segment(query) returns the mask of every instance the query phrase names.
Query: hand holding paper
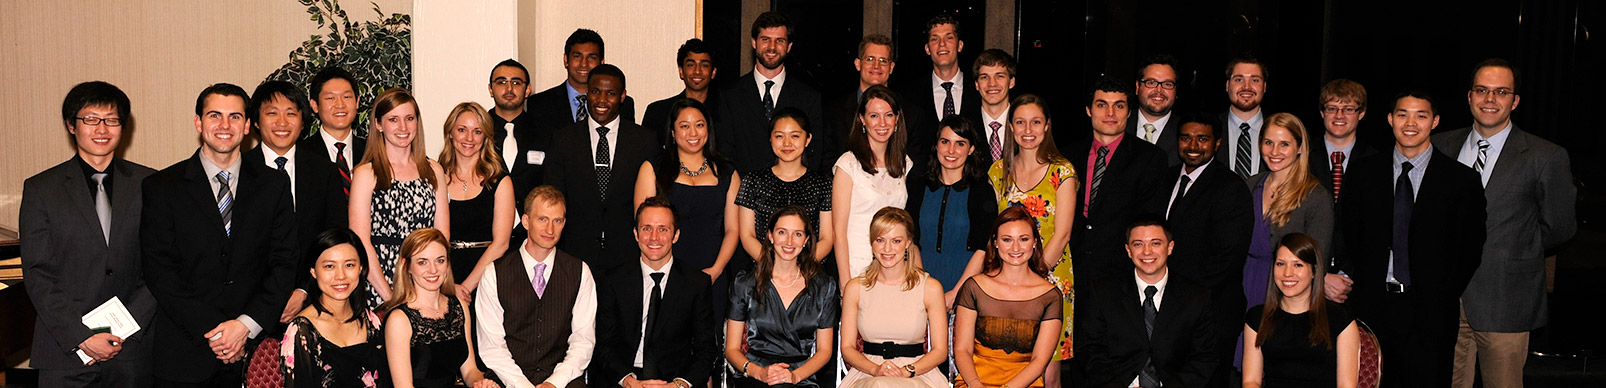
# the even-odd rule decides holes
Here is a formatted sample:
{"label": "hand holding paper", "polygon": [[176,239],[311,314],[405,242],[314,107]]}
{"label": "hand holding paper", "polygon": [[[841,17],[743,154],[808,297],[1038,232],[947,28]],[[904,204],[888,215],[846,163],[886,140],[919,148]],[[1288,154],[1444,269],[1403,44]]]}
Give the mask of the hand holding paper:
{"label": "hand holding paper", "polygon": [[123,339],[128,338],[141,329],[139,325],[123,303],[117,297],[113,297],[82,317],[82,322],[97,333],[81,344],[77,353],[82,362],[88,365],[94,360],[106,361],[117,354],[121,349]]}

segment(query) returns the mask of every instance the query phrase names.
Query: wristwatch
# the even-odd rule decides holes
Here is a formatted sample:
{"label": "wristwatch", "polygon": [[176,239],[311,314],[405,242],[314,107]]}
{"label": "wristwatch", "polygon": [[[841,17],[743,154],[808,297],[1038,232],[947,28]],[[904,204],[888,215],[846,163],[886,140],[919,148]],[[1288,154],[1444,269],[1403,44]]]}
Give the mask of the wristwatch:
{"label": "wristwatch", "polygon": [[674,385],[679,388],[690,388],[690,387],[689,383],[681,379],[677,379],[673,380]]}
{"label": "wristwatch", "polygon": [[916,368],[911,364],[907,364],[909,365],[904,365],[903,368],[909,373],[909,377],[912,378],[916,376]]}

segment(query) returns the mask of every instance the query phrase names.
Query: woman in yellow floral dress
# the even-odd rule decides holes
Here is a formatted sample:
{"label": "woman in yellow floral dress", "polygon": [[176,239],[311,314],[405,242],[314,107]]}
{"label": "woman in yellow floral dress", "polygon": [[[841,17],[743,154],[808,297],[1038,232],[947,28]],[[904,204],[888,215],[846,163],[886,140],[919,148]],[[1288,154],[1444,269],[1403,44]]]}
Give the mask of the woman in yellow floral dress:
{"label": "woman in yellow floral dress", "polygon": [[[1007,121],[1007,135],[1002,148],[1004,157],[992,165],[987,174],[997,194],[1000,211],[1012,206],[1022,207],[1037,219],[1045,248],[1044,261],[1053,269],[1047,279],[1062,292],[1063,322],[1058,347],[1044,375],[1046,386],[1059,387],[1059,362],[1072,357],[1072,321],[1074,297],[1074,278],[1068,245],[1074,217],[1079,180],[1071,162],[1060,154],[1055,146],[1046,101],[1032,94],[1017,96],[1012,102]],[[1056,217],[1063,213],[1067,217]]]}

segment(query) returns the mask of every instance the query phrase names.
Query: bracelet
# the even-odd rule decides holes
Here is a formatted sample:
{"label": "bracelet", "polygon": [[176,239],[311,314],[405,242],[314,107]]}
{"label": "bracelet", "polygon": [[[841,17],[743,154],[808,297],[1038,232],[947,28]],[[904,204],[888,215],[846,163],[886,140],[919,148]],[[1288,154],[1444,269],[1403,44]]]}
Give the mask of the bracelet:
{"label": "bracelet", "polygon": [[744,363],[744,364],[741,369],[741,370],[744,375],[748,373],[747,372],[748,367],[752,362],[753,361],[749,360]]}
{"label": "bracelet", "polygon": [[912,364],[908,364],[903,367],[907,372],[908,370],[909,376],[910,378],[914,378],[916,375],[916,369],[914,365]]}

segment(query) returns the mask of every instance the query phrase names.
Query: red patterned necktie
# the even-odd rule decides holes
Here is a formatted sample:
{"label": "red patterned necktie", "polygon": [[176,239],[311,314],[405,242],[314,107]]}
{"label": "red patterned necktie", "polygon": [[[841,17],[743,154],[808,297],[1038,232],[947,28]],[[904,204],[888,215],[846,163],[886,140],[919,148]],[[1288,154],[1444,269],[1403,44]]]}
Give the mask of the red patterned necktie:
{"label": "red patterned necktie", "polygon": [[1334,201],[1338,201],[1344,173],[1343,168],[1343,162],[1346,156],[1341,152],[1336,151],[1331,153],[1330,159],[1332,163],[1332,181]]}

